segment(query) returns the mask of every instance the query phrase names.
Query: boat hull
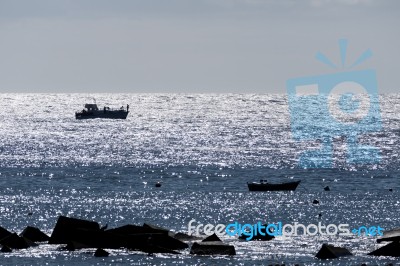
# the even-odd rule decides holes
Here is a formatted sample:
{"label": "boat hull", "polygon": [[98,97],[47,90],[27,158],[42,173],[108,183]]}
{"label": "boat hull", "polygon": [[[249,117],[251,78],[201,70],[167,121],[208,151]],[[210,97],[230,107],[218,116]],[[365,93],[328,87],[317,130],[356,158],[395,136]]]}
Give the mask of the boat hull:
{"label": "boat hull", "polygon": [[79,112],[75,113],[76,120],[77,119],[92,119],[96,118],[115,119],[126,119],[129,112],[129,111],[122,110],[118,110],[116,111],[105,111],[107,112],[101,111],[95,111],[83,112]]}
{"label": "boat hull", "polygon": [[291,182],[278,184],[262,183],[247,183],[250,192],[251,191],[292,191],[296,190],[297,187],[301,181],[297,181],[295,182]]}

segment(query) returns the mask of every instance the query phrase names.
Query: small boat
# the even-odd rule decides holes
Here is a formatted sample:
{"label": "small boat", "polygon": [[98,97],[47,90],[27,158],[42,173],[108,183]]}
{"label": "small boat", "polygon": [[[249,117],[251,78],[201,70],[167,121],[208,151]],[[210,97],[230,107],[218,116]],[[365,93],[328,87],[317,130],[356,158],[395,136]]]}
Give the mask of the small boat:
{"label": "small boat", "polygon": [[301,181],[288,182],[284,183],[280,183],[276,184],[268,183],[267,180],[260,180],[260,182],[255,182],[247,183],[250,192],[251,191],[292,191],[296,190],[297,187]]}
{"label": "small boat", "polygon": [[126,106],[126,110],[123,105],[121,108],[117,109],[112,109],[106,106],[101,109],[98,108],[97,104],[93,103],[95,104],[85,104],[85,108],[81,111],[75,113],[76,120],[77,119],[89,119],[98,118],[119,119],[126,119],[127,116],[129,112],[129,105]]}

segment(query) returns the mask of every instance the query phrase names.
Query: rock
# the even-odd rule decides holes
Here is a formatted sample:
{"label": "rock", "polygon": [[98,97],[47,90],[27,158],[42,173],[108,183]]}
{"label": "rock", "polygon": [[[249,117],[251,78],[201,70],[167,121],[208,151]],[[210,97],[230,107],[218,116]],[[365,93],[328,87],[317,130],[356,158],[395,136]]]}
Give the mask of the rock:
{"label": "rock", "polygon": [[400,244],[398,241],[394,241],[394,242],[388,244],[374,251],[369,253],[368,255],[377,256],[385,256],[400,257]]}
{"label": "rock", "polygon": [[217,241],[222,242],[220,238],[219,238],[215,233],[207,237],[203,240],[200,242],[213,242]]}
{"label": "rock", "polygon": [[234,246],[229,245],[224,243],[220,241],[209,241],[205,242],[193,243],[192,248],[191,246],[190,254],[201,255],[236,255],[235,249]]}
{"label": "rock", "polygon": [[312,203],[315,204],[319,204],[319,201],[315,199],[314,199]]}
{"label": "rock", "polygon": [[78,242],[72,241],[70,241],[65,247],[64,249],[69,251],[73,251],[85,248],[90,248],[92,247]]}
{"label": "rock", "polygon": [[28,248],[32,246],[37,246],[34,242],[30,241],[30,240],[23,237],[18,236],[16,233],[12,233],[12,234],[0,240],[0,244],[4,246],[6,246],[12,249],[24,249]]}
{"label": "rock", "polygon": [[173,235],[174,238],[182,241],[186,241],[201,240],[202,238],[202,237],[191,235],[186,234],[186,233],[179,232],[174,234]]}
{"label": "rock", "polygon": [[104,231],[114,234],[122,235],[141,234],[150,234],[155,233],[168,235],[170,230],[159,227],[148,224],[145,223],[143,226],[133,225],[130,224],[122,226],[117,228],[111,229]]}
{"label": "rock", "polygon": [[323,244],[321,248],[317,254],[316,255],[317,258],[322,259],[333,259],[338,258],[344,256],[352,256],[352,253],[345,248],[338,247],[332,246],[334,245]]}
{"label": "rock", "polygon": [[329,186],[325,186],[327,187],[324,187],[325,192],[326,191],[330,191],[330,187]]}
{"label": "rock", "polygon": [[4,247],[3,245],[0,251],[5,253],[9,253],[13,251],[12,250],[10,247],[4,245]]}
{"label": "rock", "polygon": [[100,230],[100,226],[97,222],[89,221],[75,218],[71,218],[63,216],[60,216],[53,231],[48,244],[66,244],[70,241],[75,239],[72,238],[76,235],[76,229],[81,229]]}
{"label": "rock", "polygon": [[61,216],[58,221],[49,242],[50,244],[63,243],[67,244],[66,250],[74,250],[82,248],[102,248],[113,249],[126,248],[141,251],[148,253],[171,253],[178,254],[173,250],[178,250],[188,248],[187,244],[170,236],[170,230],[149,224],[144,224],[143,226],[129,225],[107,230],[101,229],[98,223],[94,222]]}
{"label": "rock", "polygon": [[388,230],[383,232],[383,236],[377,239],[377,243],[380,243],[386,241],[400,241],[400,228],[394,228],[396,229]]}
{"label": "rock", "polygon": [[8,231],[8,230],[2,227],[0,227],[0,240],[12,234],[12,233]]}
{"label": "rock", "polygon": [[155,185],[155,187],[161,187],[161,183],[159,182],[158,181]]}
{"label": "rock", "polygon": [[127,236],[129,240],[127,248],[143,250],[147,247],[151,247],[155,246],[166,249],[171,250],[180,250],[188,248],[188,244],[185,243],[168,235],[164,234],[138,234],[136,235],[131,235]]}
{"label": "rock", "polygon": [[143,229],[144,228],[151,230],[148,232],[155,233],[162,233],[169,234],[170,230],[159,226],[146,223],[144,223],[143,225]]}
{"label": "rock", "polygon": [[34,242],[44,242],[49,240],[50,238],[50,237],[35,227],[27,226],[20,235],[21,236],[26,238]]}
{"label": "rock", "polygon": [[94,256],[97,257],[108,257],[110,253],[104,250],[104,249],[99,248],[95,251]]}

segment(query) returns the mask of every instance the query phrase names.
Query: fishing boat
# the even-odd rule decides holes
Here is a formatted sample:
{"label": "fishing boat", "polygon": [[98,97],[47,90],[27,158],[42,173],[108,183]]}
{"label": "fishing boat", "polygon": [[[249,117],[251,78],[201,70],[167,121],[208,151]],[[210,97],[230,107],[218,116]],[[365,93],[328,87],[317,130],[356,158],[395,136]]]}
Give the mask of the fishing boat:
{"label": "fishing boat", "polygon": [[98,118],[119,119],[126,119],[127,116],[129,112],[129,105],[126,106],[126,110],[123,105],[122,107],[118,109],[114,109],[105,106],[101,109],[98,108],[97,104],[93,103],[95,104],[85,104],[84,109],[81,111],[75,113],[76,120],[77,119],[89,119]]}
{"label": "fishing boat", "polygon": [[268,183],[267,180],[260,180],[260,182],[255,182],[247,183],[250,192],[251,191],[292,191],[296,190],[297,187],[301,181],[300,180],[298,181],[282,183],[272,184],[274,183]]}

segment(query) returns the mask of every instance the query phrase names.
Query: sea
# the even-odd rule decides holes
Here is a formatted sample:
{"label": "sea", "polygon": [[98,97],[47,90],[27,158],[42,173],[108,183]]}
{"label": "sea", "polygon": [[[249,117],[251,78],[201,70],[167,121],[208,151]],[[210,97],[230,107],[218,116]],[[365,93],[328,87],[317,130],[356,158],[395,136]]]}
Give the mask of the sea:
{"label": "sea", "polygon": [[[291,125],[288,97],[284,94],[133,94],[111,93],[87,94],[83,93],[67,94],[10,94],[2,93],[0,99],[0,226],[19,234],[28,225],[37,227],[48,234],[52,232],[58,217],[62,215],[96,221],[111,228],[127,224],[149,223],[188,234],[188,223],[194,219],[196,224],[227,225],[236,222],[243,224],[267,223],[300,224],[348,224],[349,229],[376,226],[388,230],[400,227],[400,153],[400,94],[381,94],[379,98],[382,128],[377,132],[367,132],[359,137],[360,141],[376,147],[379,151],[379,162],[363,164],[346,162],[348,148],[345,136],[333,136],[332,166],[325,168],[299,166],[299,159],[304,152],[321,144],[316,140],[295,140]],[[374,257],[366,254],[386,244],[376,242],[377,236],[363,234],[343,235],[302,235],[278,236],[270,241],[244,241],[228,235],[221,237],[223,241],[235,247],[236,256],[191,256],[188,249],[178,254],[148,254],[126,250],[109,250],[110,257],[98,258],[93,256],[94,250],[63,251],[56,245],[42,244],[36,247],[0,254],[0,265],[296,265],[399,265],[400,259],[390,257]],[[84,104],[96,102],[101,109],[104,105],[119,108],[130,104],[127,120],[98,119],[75,120],[75,112],[82,110]],[[255,182],[261,179],[274,183],[302,180],[299,186],[294,192],[248,192],[247,182]],[[324,243],[347,248],[354,255],[333,260],[321,260],[314,257]],[[158,181],[163,185],[158,188],[154,186]],[[328,185],[331,191],[323,190]]]}

